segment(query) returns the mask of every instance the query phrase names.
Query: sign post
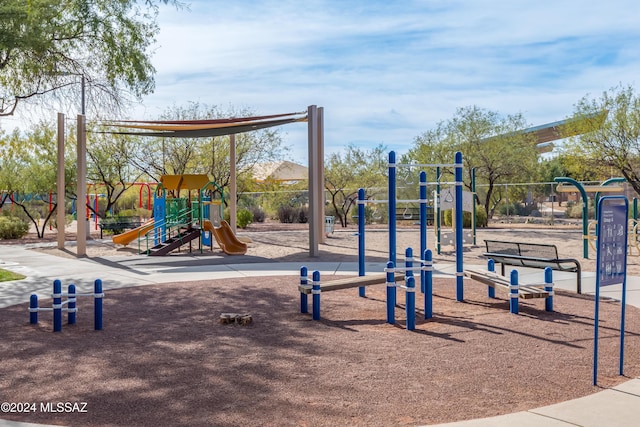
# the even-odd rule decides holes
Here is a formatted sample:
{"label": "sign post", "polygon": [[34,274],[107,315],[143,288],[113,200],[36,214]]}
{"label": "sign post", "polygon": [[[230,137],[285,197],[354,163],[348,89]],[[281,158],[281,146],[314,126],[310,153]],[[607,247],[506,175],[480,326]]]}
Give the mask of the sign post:
{"label": "sign post", "polygon": [[628,216],[628,199],[623,196],[605,196],[598,201],[597,210],[597,216],[598,220],[596,229],[597,237],[596,274],[594,329],[593,385],[597,385],[599,311],[600,287],[618,284],[622,284],[621,309],[620,344],[619,374],[623,376],[624,354],[624,341],[626,293],[626,284]]}

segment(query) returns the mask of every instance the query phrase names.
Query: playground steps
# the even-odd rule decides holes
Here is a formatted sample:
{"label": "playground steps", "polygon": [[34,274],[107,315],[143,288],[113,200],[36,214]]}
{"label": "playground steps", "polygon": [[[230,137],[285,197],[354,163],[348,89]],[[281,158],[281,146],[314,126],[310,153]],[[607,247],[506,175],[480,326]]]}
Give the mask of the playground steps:
{"label": "playground steps", "polygon": [[193,228],[182,231],[177,235],[169,239],[164,242],[149,249],[147,253],[150,256],[160,256],[165,255],[200,236],[201,230],[197,228]]}

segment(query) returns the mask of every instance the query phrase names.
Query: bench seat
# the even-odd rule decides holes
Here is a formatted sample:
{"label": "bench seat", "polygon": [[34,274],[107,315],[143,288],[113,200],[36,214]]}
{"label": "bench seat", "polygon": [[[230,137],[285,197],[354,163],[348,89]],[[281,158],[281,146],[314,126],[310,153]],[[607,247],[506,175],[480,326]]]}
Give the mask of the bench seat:
{"label": "bench seat", "polygon": [[[482,269],[467,268],[464,272],[465,276],[491,287],[496,288],[510,289],[510,281],[505,277],[499,274]],[[549,292],[545,291],[543,284],[519,284],[518,289],[518,296],[523,299],[542,298],[546,298],[550,296]]]}

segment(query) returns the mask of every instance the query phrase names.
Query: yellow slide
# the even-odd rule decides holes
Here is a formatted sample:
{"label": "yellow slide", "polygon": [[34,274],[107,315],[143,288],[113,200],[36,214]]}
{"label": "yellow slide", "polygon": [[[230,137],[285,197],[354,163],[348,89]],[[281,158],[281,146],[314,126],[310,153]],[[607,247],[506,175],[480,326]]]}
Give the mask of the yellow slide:
{"label": "yellow slide", "polygon": [[203,223],[203,229],[212,233],[222,251],[229,255],[244,255],[247,250],[247,244],[242,242],[238,239],[228,223],[223,220],[220,227],[215,227],[210,221],[206,220]]}
{"label": "yellow slide", "polygon": [[112,240],[114,244],[118,244],[126,246],[133,241],[145,235],[149,232],[154,229],[154,221],[155,220],[151,219],[139,227],[125,232],[121,234],[113,236]]}

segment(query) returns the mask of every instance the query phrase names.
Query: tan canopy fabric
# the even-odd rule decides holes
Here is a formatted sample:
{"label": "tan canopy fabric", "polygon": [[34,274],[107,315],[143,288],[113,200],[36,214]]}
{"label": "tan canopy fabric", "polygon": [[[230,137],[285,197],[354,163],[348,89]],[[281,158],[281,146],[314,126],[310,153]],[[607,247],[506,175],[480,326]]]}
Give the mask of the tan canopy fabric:
{"label": "tan canopy fabric", "polygon": [[210,137],[243,133],[296,122],[307,122],[307,117],[306,113],[299,112],[266,116],[259,116],[239,118],[203,120],[169,121],[115,121],[102,123],[103,126],[118,128],[122,130],[104,131],[97,133],[103,133],[158,137],[172,137],[187,138]]}

